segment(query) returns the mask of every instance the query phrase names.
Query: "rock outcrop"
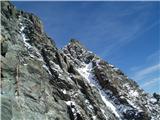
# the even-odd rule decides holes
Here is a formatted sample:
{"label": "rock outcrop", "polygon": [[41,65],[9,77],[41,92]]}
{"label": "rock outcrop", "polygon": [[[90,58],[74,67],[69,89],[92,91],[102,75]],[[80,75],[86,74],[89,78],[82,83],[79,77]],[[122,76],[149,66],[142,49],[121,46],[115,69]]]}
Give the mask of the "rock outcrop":
{"label": "rock outcrop", "polygon": [[43,29],[42,23],[38,17],[33,14],[18,10],[9,2],[1,2],[1,70],[1,119],[4,120],[68,120],[160,120],[160,106],[159,95],[155,93],[154,96],[144,92],[137,84],[135,81],[131,80],[119,69],[101,59],[96,55],[85,48],[79,41],[72,39],[69,44],[62,49],[58,49],[54,41],[49,37],[47,35]]}

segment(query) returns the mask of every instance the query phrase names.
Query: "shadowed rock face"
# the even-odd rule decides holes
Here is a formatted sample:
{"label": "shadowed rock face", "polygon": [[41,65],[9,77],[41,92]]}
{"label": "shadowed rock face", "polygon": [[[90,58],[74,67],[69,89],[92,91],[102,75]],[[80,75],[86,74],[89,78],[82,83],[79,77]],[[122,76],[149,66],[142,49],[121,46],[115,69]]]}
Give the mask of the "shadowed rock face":
{"label": "shadowed rock face", "polygon": [[85,48],[79,41],[72,39],[69,44],[62,49],[57,49],[57,48],[53,40],[47,36],[43,30],[43,26],[39,18],[32,14],[17,9],[9,2],[1,2],[1,44],[1,98],[2,120],[23,120],[21,119],[30,120],[104,120],[159,120],[160,109],[159,94],[150,95],[144,92],[136,83],[128,78],[122,71],[99,58],[99,57]]}

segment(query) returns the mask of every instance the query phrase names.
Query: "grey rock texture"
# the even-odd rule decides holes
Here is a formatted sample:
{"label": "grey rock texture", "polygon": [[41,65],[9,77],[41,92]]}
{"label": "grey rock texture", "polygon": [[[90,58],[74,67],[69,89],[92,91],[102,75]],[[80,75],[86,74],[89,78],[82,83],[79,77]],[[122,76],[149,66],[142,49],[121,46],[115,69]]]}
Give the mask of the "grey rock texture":
{"label": "grey rock texture", "polygon": [[9,2],[1,2],[1,70],[1,119],[4,120],[160,120],[160,108],[159,95],[155,93],[153,96],[144,92],[133,80],[128,79],[122,71],[99,58],[99,57],[85,48],[79,41],[72,39],[69,44],[62,49],[58,49],[52,39],[47,36],[43,29],[42,23],[38,17],[33,14],[18,10]]}

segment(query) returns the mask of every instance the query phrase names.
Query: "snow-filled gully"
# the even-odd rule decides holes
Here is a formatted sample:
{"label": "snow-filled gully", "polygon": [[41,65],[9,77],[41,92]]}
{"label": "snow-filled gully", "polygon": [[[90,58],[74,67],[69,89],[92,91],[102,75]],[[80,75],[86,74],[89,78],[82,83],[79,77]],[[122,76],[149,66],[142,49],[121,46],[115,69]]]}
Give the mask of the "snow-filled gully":
{"label": "snow-filled gully", "polygon": [[[110,110],[114,113],[116,117],[120,119],[120,115],[118,113],[115,106],[108,100],[106,95],[104,91],[102,90],[101,89],[101,85],[100,87],[99,82],[98,84],[94,78],[93,74],[92,73],[92,63],[90,62],[89,64],[85,64],[85,67],[79,68],[77,70],[88,82],[91,86],[95,86],[98,90],[103,101],[108,108],[110,108]],[[103,113],[104,115],[104,111],[102,108],[101,110]],[[105,114],[104,116],[107,118],[107,117]]]}

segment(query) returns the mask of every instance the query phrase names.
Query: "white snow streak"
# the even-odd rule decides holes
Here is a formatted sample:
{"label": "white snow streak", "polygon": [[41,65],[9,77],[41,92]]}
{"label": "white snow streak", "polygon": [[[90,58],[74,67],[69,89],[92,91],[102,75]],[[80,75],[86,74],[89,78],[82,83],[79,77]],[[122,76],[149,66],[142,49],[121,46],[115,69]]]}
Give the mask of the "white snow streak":
{"label": "white snow streak", "polygon": [[[46,69],[51,76],[51,73],[48,67],[46,66],[42,56],[39,52],[38,49],[30,45],[27,41],[29,40],[26,36],[24,32],[25,26],[25,24],[24,26],[22,22],[20,24],[20,31],[22,38],[23,41],[25,46],[29,51],[29,53],[30,57],[35,58],[38,60],[43,62],[43,63],[42,67]],[[20,21],[22,21],[22,17],[21,19],[20,17]]]}
{"label": "white snow streak", "polygon": [[42,67],[46,69],[50,75],[52,75],[48,67],[47,67],[44,63]]}
{"label": "white snow streak", "polygon": [[24,43],[27,48],[32,48],[32,47],[29,43],[25,42],[30,39],[27,39],[24,33],[23,32],[25,28],[24,26],[21,26],[20,30],[22,37],[22,39]]}
{"label": "white snow streak", "polygon": [[102,88],[101,87],[96,81],[95,79],[94,81],[94,77],[92,73],[92,64],[90,61],[90,63],[85,65],[85,67],[77,69],[77,70],[88,82],[91,86],[95,86],[98,90],[103,101],[107,107],[109,107],[116,116],[117,117],[120,119],[120,117],[117,111],[116,112],[116,108],[109,100],[108,102],[107,97],[104,91],[100,89]]}
{"label": "white snow streak", "polygon": [[115,115],[119,118],[120,118],[119,114],[117,113],[116,108],[111,102],[106,99],[106,96],[103,90],[101,90],[99,91],[102,99],[106,105],[106,106],[110,108]]}

